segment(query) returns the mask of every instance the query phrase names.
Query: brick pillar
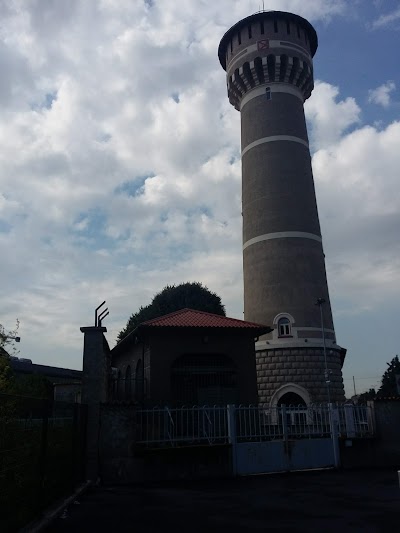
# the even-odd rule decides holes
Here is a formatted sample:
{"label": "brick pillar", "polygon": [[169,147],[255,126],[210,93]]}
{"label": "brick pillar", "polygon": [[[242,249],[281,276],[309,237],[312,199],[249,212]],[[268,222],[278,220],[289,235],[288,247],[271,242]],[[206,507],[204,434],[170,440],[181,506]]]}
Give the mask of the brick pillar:
{"label": "brick pillar", "polygon": [[86,442],[86,478],[94,482],[98,481],[99,473],[99,438],[100,416],[100,404],[108,401],[108,392],[110,365],[108,354],[105,345],[104,333],[108,330],[104,327],[81,327],[80,329],[84,336],[83,363],[82,403],[88,405],[88,412]]}

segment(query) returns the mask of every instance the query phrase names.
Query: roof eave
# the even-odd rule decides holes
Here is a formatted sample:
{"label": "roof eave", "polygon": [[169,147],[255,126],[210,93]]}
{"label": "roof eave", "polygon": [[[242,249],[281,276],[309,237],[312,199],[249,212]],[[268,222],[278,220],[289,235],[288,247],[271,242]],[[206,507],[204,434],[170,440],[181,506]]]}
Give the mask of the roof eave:
{"label": "roof eave", "polygon": [[251,15],[239,21],[235,24],[225,33],[220,42],[218,50],[218,55],[220,63],[224,70],[226,70],[226,50],[232,34],[234,33],[254,20],[261,19],[271,18],[274,16],[280,16],[289,18],[303,24],[307,29],[309,33],[311,52],[312,56],[314,56],[318,47],[318,37],[316,31],[309,21],[302,17],[293,13],[280,11],[262,11]]}

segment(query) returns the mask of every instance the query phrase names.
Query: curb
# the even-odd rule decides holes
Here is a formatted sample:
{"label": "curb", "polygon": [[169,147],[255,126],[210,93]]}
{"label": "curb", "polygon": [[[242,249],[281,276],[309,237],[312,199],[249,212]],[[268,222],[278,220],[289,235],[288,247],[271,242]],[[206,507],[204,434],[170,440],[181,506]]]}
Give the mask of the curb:
{"label": "curb", "polygon": [[79,486],[73,494],[45,512],[43,517],[38,521],[32,523],[19,530],[19,533],[37,533],[41,532],[44,528],[49,526],[56,518],[80,496],[89,488],[92,483],[91,481],[87,481]]}

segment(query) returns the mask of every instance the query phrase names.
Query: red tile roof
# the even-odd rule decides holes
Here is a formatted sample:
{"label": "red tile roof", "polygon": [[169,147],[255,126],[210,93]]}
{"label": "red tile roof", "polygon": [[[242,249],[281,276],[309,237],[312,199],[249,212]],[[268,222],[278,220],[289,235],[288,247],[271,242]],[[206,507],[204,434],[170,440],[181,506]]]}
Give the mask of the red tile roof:
{"label": "red tile roof", "polygon": [[271,328],[265,325],[245,321],[205,312],[191,309],[184,309],[141,323],[139,327],[169,327],[192,328],[230,328],[251,330],[258,334],[262,334],[271,331]]}

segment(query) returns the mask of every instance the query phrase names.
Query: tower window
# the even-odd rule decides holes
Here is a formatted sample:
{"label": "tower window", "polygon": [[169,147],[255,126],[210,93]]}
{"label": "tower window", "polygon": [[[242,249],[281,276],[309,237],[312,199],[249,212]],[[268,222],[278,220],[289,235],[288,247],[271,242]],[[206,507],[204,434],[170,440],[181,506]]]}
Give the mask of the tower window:
{"label": "tower window", "polygon": [[278,336],[280,337],[284,337],[291,336],[291,324],[288,318],[284,317],[278,320]]}
{"label": "tower window", "polygon": [[248,27],[248,34],[250,40],[252,37],[252,28],[250,24]]}
{"label": "tower window", "polygon": [[277,20],[274,20],[274,32],[277,33],[278,31],[278,25]]}
{"label": "tower window", "polygon": [[238,35],[238,44],[241,45],[241,32],[239,32]]}
{"label": "tower window", "polygon": [[298,23],[297,25],[297,33],[299,40],[301,36],[300,33],[300,29]]}
{"label": "tower window", "polygon": [[264,34],[265,31],[264,26],[264,21],[261,21],[260,25],[261,33],[262,34]]}
{"label": "tower window", "polygon": [[305,30],[304,34],[305,32],[305,41],[307,45],[308,43],[307,32]]}
{"label": "tower window", "polygon": [[231,40],[230,43],[230,49],[232,55],[233,52],[233,40]]}
{"label": "tower window", "polygon": [[286,26],[287,24],[287,33],[290,34],[290,23],[288,20]]}
{"label": "tower window", "polygon": [[272,98],[271,89],[272,88],[268,87],[266,89],[266,98],[267,100],[271,100]]}

